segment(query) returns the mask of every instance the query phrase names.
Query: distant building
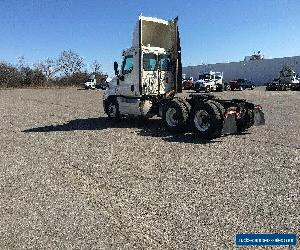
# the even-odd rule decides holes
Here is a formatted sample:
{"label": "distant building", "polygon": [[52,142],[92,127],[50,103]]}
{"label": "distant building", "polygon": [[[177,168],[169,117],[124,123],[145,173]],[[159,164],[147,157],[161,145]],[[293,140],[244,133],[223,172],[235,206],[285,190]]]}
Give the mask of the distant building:
{"label": "distant building", "polygon": [[183,67],[183,73],[188,77],[193,77],[194,79],[198,79],[200,73],[208,72],[211,71],[224,72],[224,79],[227,81],[234,79],[240,78],[244,78],[252,81],[256,84],[263,84],[267,83],[271,81],[275,78],[279,77],[280,70],[282,69],[283,65],[290,65],[294,69],[296,73],[300,74],[300,56],[296,56],[292,57],[288,57],[269,59],[263,59],[263,57],[260,59],[249,60],[245,60],[240,62],[220,63],[212,64],[204,64],[195,66],[191,66]]}

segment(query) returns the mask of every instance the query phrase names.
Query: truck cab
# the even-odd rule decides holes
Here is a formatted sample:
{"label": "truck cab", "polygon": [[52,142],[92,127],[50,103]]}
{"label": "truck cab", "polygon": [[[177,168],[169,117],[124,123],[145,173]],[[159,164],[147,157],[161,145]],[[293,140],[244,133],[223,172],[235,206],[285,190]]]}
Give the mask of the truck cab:
{"label": "truck cab", "polygon": [[292,85],[299,84],[299,81],[298,76],[294,70],[288,65],[284,65],[281,71],[280,70],[280,75],[279,79],[281,84],[283,84],[287,85],[287,88],[291,88]]}
{"label": "truck cab", "polygon": [[181,63],[179,58],[177,21],[176,19],[168,21],[151,17],[140,16],[133,35],[132,47],[123,51],[121,67],[115,62],[114,65],[115,75],[104,95],[104,102],[107,107],[109,102],[112,106],[116,104],[119,114],[124,115],[132,115],[136,116],[145,114],[146,110],[149,110],[158,99],[176,92],[181,91],[181,75],[179,83],[178,78],[178,73],[181,68]]}

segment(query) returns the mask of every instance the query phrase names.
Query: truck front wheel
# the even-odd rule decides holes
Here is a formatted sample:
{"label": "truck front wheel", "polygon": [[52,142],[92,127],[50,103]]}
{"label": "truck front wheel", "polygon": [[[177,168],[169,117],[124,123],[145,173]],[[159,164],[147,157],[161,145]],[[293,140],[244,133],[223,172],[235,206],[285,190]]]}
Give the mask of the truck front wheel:
{"label": "truck front wheel", "polygon": [[117,101],[116,98],[108,98],[105,104],[105,112],[108,116],[108,118],[112,119],[119,120],[120,118],[119,106]]}
{"label": "truck front wheel", "polygon": [[186,130],[188,121],[189,113],[187,106],[182,102],[180,100],[174,99],[173,100],[167,103],[164,109],[162,117],[166,127],[171,131],[174,132],[183,132]]}
{"label": "truck front wheel", "polygon": [[211,139],[220,136],[222,131],[223,125],[223,118],[220,112],[215,104],[210,102],[206,102],[204,103],[200,103],[195,107],[194,107],[192,112],[191,121],[193,128],[194,132],[202,138],[207,139]]}

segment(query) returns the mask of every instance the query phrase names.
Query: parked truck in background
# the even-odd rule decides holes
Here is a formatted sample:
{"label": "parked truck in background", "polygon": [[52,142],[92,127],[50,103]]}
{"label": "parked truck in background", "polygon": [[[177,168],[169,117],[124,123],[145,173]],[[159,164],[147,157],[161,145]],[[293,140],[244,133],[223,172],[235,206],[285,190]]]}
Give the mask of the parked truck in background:
{"label": "parked truck in background", "polygon": [[204,73],[199,75],[199,79],[194,83],[194,88],[196,92],[203,91],[204,91],[207,93],[213,91],[217,91],[222,92],[224,89],[223,76],[223,72],[217,72],[209,71],[211,72]]}
{"label": "parked truck in background", "polygon": [[97,84],[96,77],[95,75],[91,75],[89,78],[84,84],[85,89],[95,89],[96,87],[96,82]]}
{"label": "parked truck in background", "polygon": [[300,84],[299,77],[296,73],[292,68],[292,67],[288,65],[284,65],[281,71],[280,70],[279,78],[275,79],[270,83],[267,84],[266,89],[267,90],[278,90],[285,91],[289,89],[294,90],[299,90],[300,88]]}
{"label": "parked truck in background", "polygon": [[281,82],[280,79],[281,78],[276,78],[271,82],[266,85],[266,90],[269,91],[277,91],[275,90],[281,91],[285,91],[289,89],[290,86],[291,85],[285,82]]}
{"label": "parked truck in background", "polygon": [[97,82],[97,80],[96,75],[91,75],[88,80],[84,83],[84,88],[87,89],[99,89],[106,90],[104,89],[108,88],[108,84],[111,80],[111,78],[107,76],[109,75],[104,75],[104,77],[100,79],[100,82]]}
{"label": "parked truck in background", "polygon": [[[123,59],[120,70],[117,62],[114,63],[115,76],[110,83],[104,94],[103,103],[105,112],[111,120],[118,120],[127,116],[141,116],[145,118],[150,118],[154,116],[161,117],[165,125],[170,131],[177,132],[186,132],[191,130],[202,138],[211,139],[219,136],[223,133],[233,133],[240,132],[245,130],[253,125],[259,125],[263,124],[263,114],[261,106],[246,101],[242,99],[225,100],[221,100],[211,95],[206,95],[195,93],[185,98],[178,97],[177,94],[182,92],[182,77],[181,50],[178,23],[178,18],[171,20],[164,20],[151,17],[140,16],[133,37],[133,42],[132,47],[127,49],[122,53]],[[233,126],[227,126],[231,122]],[[228,130],[228,127],[234,128]]]}

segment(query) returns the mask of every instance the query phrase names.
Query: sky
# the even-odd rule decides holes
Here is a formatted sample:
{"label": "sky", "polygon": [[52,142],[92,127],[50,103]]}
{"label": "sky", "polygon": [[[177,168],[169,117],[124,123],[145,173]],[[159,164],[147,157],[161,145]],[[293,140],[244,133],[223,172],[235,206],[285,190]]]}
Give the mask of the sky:
{"label": "sky", "polygon": [[5,61],[11,63],[17,63],[17,58],[23,56],[26,62],[30,65],[49,58],[57,58],[61,51],[71,49],[83,57],[89,65],[96,59],[102,66],[102,70],[111,75],[113,71],[113,61],[121,61],[121,50],[131,47],[132,33],[139,15],[152,16],[164,19],[172,19],[179,15],[179,27],[181,35],[182,58],[183,66],[198,65],[204,63],[211,63],[241,61],[246,55],[250,55],[255,51],[261,50],[266,58],[271,58],[300,55],[300,0],[216,0],[198,1],[180,0],[166,1],[162,0],[140,1],[129,0],[125,1],[117,0],[106,1],[96,0],[0,0],[0,61]]}

